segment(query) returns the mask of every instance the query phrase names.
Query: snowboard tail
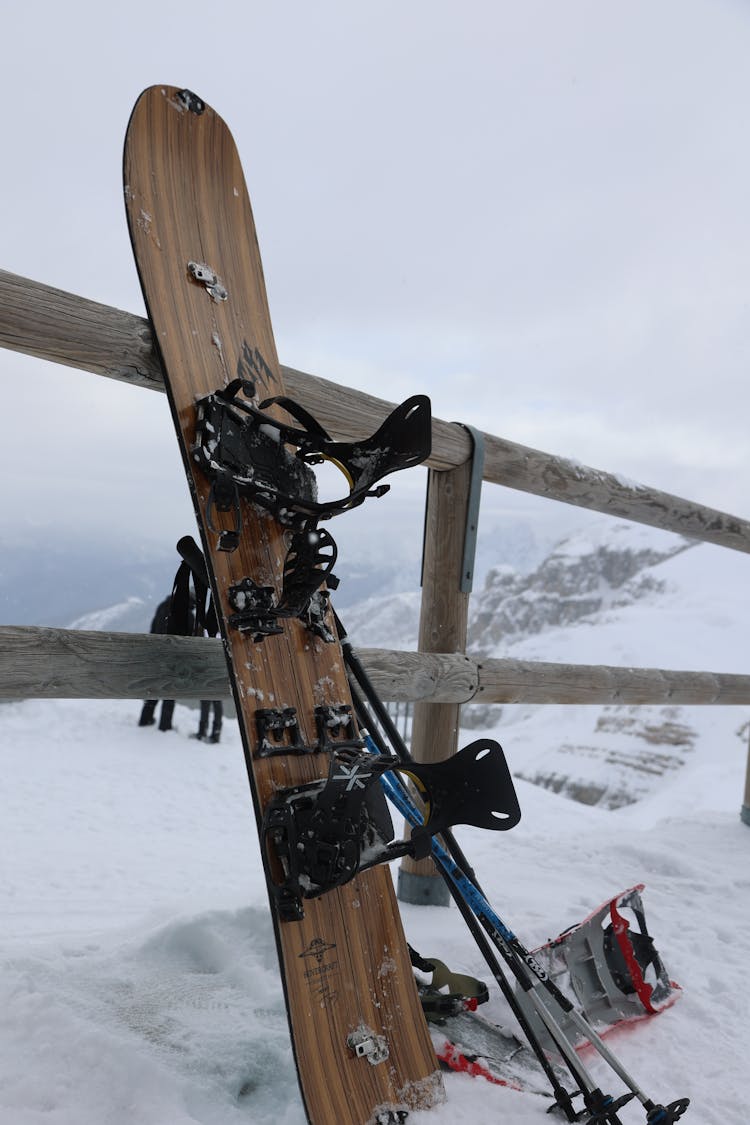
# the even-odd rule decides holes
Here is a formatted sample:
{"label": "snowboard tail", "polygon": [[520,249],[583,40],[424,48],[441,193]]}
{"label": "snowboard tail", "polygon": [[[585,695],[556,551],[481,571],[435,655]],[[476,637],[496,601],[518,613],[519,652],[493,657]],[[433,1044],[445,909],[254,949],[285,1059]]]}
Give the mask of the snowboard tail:
{"label": "snowboard tail", "polygon": [[[377,454],[384,427],[360,443],[338,443],[286,398],[272,331],[254,225],[241,165],[229,130],[212,108],[191,92],[158,85],[143,92],[132,113],[125,146],[124,180],[129,229],[147,308],[163,363],[168,396],[194,506],[230,672],[259,832],[274,794],[325,779],[332,747],[321,737],[320,714],[345,714],[352,701],[327,599],[335,550],[317,521],[338,513],[318,503],[309,487],[309,466],[322,456],[339,462],[350,485],[337,510],[383,494],[382,475],[424,457],[425,402],[412,400],[400,420],[412,429],[386,463]],[[292,1040],[306,1113],[312,1125],[393,1125],[411,1108],[425,1108],[442,1100],[442,1082],[416,990],[390,874],[378,866],[305,903],[301,916],[282,922],[273,895],[271,903]],[[230,474],[213,441],[216,418],[231,431],[227,440],[239,467]],[[284,469],[284,485],[273,490]],[[263,478],[262,460],[272,468]]]}

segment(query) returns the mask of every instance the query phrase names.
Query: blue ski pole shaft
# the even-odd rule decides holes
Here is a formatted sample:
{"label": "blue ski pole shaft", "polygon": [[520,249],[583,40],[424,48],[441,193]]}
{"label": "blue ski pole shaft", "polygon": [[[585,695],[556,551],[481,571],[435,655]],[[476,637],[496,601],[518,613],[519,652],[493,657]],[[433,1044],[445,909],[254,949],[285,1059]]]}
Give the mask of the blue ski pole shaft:
{"label": "blue ski pole shaft", "polygon": [[[641,1103],[650,1115],[661,1110],[668,1114],[668,1108],[658,1106],[645,1093],[603,1041],[593,1027],[558,988],[515,935],[503,922],[476,886],[458,866],[438,841],[433,838],[432,853],[437,863],[449,876],[469,904],[493,943],[513,954],[531,971],[537,982],[525,986],[522,975],[518,977],[547,1028],[559,1030],[559,1026],[547,1007],[539,991],[539,984],[556,1001],[591,1044]],[[413,826],[418,826],[424,821],[401,781],[384,775],[382,782],[388,797]],[[576,1059],[574,1050],[565,1037],[555,1036],[557,1044],[567,1059],[570,1051]],[[669,1121],[669,1116],[649,1118],[652,1122]],[[377,749],[370,740],[370,747],[377,753]],[[587,1080],[593,1084],[591,1076],[587,1074]],[[578,1066],[584,1069],[578,1058]]]}

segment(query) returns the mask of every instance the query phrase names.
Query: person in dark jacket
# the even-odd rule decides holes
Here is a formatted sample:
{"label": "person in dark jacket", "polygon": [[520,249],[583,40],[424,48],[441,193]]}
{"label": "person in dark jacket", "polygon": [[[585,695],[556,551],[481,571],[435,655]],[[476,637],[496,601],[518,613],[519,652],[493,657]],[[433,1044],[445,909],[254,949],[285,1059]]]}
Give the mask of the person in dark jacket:
{"label": "person in dark jacket", "polygon": [[[150,629],[151,634],[168,634],[170,630],[169,625],[172,599],[170,595],[159,604],[155,612]],[[159,731],[168,731],[172,729],[172,720],[176,701],[164,699],[162,703],[159,724]],[[144,701],[138,726],[151,726],[156,722],[155,713],[159,701],[155,698]]]}

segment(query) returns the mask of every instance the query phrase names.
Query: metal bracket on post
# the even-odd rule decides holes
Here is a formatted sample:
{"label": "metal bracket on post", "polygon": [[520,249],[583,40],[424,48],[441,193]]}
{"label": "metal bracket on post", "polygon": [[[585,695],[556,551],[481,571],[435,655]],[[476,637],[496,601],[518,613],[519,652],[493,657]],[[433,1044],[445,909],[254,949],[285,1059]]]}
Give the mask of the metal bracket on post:
{"label": "metal bracket on post", "polygon": [[740,813],[740,820],[750,828],[750,739],[749,737],[748,748],[748,752],[743,802]]}
{"label": "metal bracket on post", "polygon": [[471,474],[470,479],[460,588],[463,593],[470,593],[473,587],[481,493],[483,478],[484,456],[484,438],[482,432],[467,424],[457,423],[471,435],[473,445]]}
{"label": "metal bracket on post", "polygon": [[[459,588],[462,593],[472,592],[475,565],[484,460],[484,437],[481,431],[468,424],[454,422],[468,432],[472,441],[472,463],[466,512],[466,521],[460,581]],[[429,476],[428,478],[428,493],[425,505],[425,515],[423,533],[422,562],[420,581],[420,586],[424,585],[424,574],[427,528],[427,514],[429,506]]]}

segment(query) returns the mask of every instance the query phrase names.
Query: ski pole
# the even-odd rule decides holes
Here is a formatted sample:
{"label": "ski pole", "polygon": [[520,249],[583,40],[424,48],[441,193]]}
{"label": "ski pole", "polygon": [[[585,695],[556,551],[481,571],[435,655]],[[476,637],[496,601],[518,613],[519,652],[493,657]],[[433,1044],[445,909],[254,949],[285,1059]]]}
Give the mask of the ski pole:
{"label": "ski pole", "polygon": [[[681,1117],[689,1105],[689,1099],[679,1099],[665,1106],[653,1102],[637,1084],[587,1021],[544,973],[518,939],[501,921],[489,905],[476,884],[474,874],[466,864],[467,871],[462,871],[455,865],[458,879],[478,895],[494,918],[494,922],[471,907],[497,948],[503,941],[512,953],[531,968],[538,980],[569,1016],[574,1023],[641,1103],[647,1112],[647,1125],[671,1125]],[[403,761],[408,762],[412,757],[354,652],[340,621],[336,618],[341,638],[345,662],[365,694],[397,754]],[[452,833],[446,832],[444,838],[453,842]],[[531,989],[530,997],[536,995],[536,989]],[[608,1120],[605,1116],[597,1120]],[[446,851],[446,858],[452,862]]]}
{"label": "ski pole", "polygon": [[[633,1097],[632,1093],[615,1101],[599,1089],[555,1019],[536,992],[527,972],[510,947],[508,942],[503,942],[498,948],[521,985],[528,992],[531,1001],[568,1066],[581,1087],[586,1108],[595,1115],[589,1119],[590,1125],[598,1121],[621,1125],[615,1111]],[[420,826],[422,818],[401,781],[384,775],[381,780],[385,792],[395,806],[413,826]],[[440,869],[448,874],[452,883],[472,908],[480,923],[486,924],[484,914],[465,892],[460,880],[466,878],[441,845],[433,838],[432,853]],[[378,753],[377,748],[368,733],[366,740],[373,752]],[[575,1112],[570,1120],[576,1120],[578,1116]],[[494,931],[489,929],[490,936],[494,938]]]}
{"label": "ski pole", "polygon": [[[433,854],[468,901],[478,919],[496,945],[504,945],[531,969],[532,973],[604,1059],[642,1105],[647,1112],[647,1125],[670,1125],[681,1117],[689,1105],[689,1099],[679,1099],[666,1106],[653,1103],[606,1045],[591,1025],[549,978],[517,937],[502,921],[475,885],[453,860],[437,840],[433,839]],[[412,824],[420,824],[423,820],[404,787],[385,776],[383,782],[389,796]],[[548,1026],[550,1014],[534,986],[531,997],[540,1000],[537,1010]],[[596,1113],[592,1121],[611,1120],[611,1117],[599,1117]],[[618,1099],[617,1106],[624,1104],[624,1099]]]}
{"label": "ski pole", "polygon": [[[438,862],[438,868],[469,927],[471,933],[482,938],[479,948],[484,955],[486,950],[491,954],[491,960],[485,959],[547,1076],[566,1116],[577,1118],[572,1106],[571,1094],[556,1080],[540,1043],[516,997],[506,980],[484,937],[471,908],[445,869]],[[346,665],[349,671],[353,698],[361,721],[377,736],[377,726],[372,722],[360,692],[364,694],[376,717],[377,721],[400,760],[406,764],[413,760],[407,747],[349,642],[342,624],[336,615],[336,621]],[[584,1098],[599,1104],[596,1085],[570,1044],[562,1028],[550,1028],[540,1012],[548,1032]],[[532,984],[527,972],[508,949],[500,947],[499,952],[523,989],[532,997]],[[452,832],[446,829],[443,837],[454,856],[475,882],[476,876],[469,866]],[[617,1118],[609,1116],[610,1125],[618,1125]]]}
{"label": "ski pole", "polygon": [[[608,1112],[598,1120],[614,1125],[621,1125],[615,1111],[622,1102],[617,1103],[598,1088],[561,1028],[534,994],[532,981],[524,966],[507,946],[499,945],[498,950],[535,1008],[540,1007],[539,1016],[584,1099],[587,1108],[601,1113],[606,1105]],[[412,759],[410,753],[347,641],[344,647],[345,660],[355,666],[351,680],[352,693],[360,720],[373,732],[382,752],[386,752],[360,694],[360,689],[366,693],[381,726],[388,734],[399,758],[407,765]],[[581,1118],[573,1108],[571,1095],[558,1081],[535,1034],[490,949],[491,960],[485,958],[512,1010],[553,1087],[556,1102],[570,1121]],[[477,944],[483,955],[488,943],[476,923],[482,919],[473,916],[471,908],[446,870],[437,862],[438,869],[443,876],[465,920],[470,916],[469,928],[473,935],[479,934],[483,940]],[[442,837],[460,853],[460,849],[451,831],[446,830]],[[414,824],[421,824],[421,815],[414,806]],[[402,786],[406,801],[411,802],[408,791]]]}
{"label": "ski pole", "polygon": [[[539,1040],[505,975],[495,954],[470,907],[452,880],[447,877],[445,871],[438,865],[439,870],[458,909],[503,995],[517,1020],[552,1088],[555,1100],[551,1108],[558,1107],[570,1123],[579,1120],[579,1115],[573,1105],[573,1098],[578,1091],[572,1094],[562,1085],[549,1061]],[[358,684],[352,684],[352,693],[358,717],[363,726],[367,728],[366,737],[373,751],[382,754],[387,752],[359,693]],[[581,1086],[583,1076],[580,1072],[579,1061],[576,1056],[575,1073],[571,1072],[576,1083]],[[382,780],[385,790],[390,779],[385,775]]]}

